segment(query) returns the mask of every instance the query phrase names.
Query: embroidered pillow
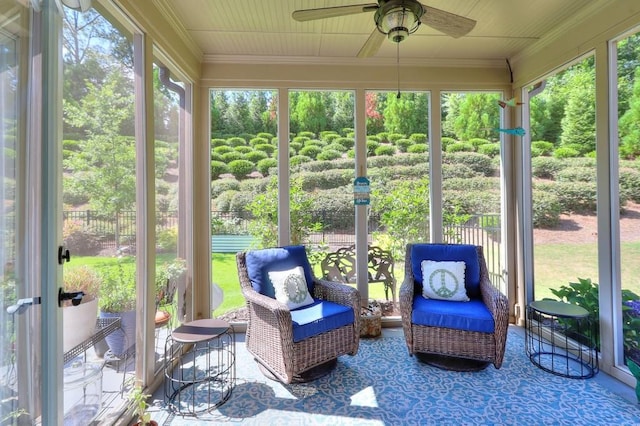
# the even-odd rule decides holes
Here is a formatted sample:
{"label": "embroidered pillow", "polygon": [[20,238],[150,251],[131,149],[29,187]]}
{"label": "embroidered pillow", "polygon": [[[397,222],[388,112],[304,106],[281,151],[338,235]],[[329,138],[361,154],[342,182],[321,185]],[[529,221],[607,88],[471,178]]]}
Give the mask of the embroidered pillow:
{"label": "embroidered pillow", "polygon": [[293,309],[312,304],[314,301],[309,292],[303,269],[300,265],[291,269],[282,271],[269,271],[268,276],[273,285],[276,300],[287,305],[289,309]]}
{"label": "embroidered pillow", "polygon": [[423,296],[427,298],[454,301],[468,301],[470,300],[466,292],[465,285],[465,272],[466,266],[464,261],[439,261],[423,260],[421,264],[423,280]]}

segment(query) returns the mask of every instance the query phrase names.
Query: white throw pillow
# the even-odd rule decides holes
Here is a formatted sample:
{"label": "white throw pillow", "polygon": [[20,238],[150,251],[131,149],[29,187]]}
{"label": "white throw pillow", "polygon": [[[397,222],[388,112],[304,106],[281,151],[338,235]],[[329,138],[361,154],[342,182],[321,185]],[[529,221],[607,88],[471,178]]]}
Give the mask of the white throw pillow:
{"label": "white throw pillow", "polygon": [[466,291],[465,284],[465,274],[466,266],[464,261],[438,261],[424,260],[421,264],[423,280],[423,296],[427,298],[454,301],[469,301]]}
{"label": "white throw pillow", "polygon": [[268,275],[274,287],[276,300],[287,305],[289,309],[293,309],[312,304],[314,301],[308,290],[303,268],[298,266],[289,270],[279,271],[269,271]]}

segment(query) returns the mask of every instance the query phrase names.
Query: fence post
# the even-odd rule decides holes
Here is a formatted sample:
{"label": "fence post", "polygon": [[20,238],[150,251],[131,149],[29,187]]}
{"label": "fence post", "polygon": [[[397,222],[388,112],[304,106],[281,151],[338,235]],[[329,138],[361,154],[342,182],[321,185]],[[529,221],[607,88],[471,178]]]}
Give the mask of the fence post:
{"label": "fence post", "polygon": [[86,224],[89,228],[90,224],[90,215],[91,211],[88,209],[86,212]]}

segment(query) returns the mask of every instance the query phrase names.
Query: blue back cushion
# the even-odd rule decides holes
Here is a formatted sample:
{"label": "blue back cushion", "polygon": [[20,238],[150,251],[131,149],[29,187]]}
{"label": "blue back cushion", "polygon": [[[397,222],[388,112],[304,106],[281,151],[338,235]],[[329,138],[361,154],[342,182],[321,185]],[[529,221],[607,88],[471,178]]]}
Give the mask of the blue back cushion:
{"label": "blue back cushion", "polygon": [[248,275],[252,286],[257,292],[270,297],[275,298],[275,293],[273,285],[268,276],[268,271],[278,271],[287,270],[297,266],[303,267],[308,288],[311,295],[313,295],[313,277],[304,246],[285,246],[285,247],[256,250],[251,250],[246,253],[246,262]]}
{"label": "blue back cushion", "polygon": [[415,281],[421,285],[423,281],[421,263],[423,260],[444,261],[464,261],[466,266],[465,275],[465,287],[470,298],[476,298],[480,296],[480,267],[477,250],[475,245],[461,244],[416,244],[412,246],[411,259],[411,265]]}

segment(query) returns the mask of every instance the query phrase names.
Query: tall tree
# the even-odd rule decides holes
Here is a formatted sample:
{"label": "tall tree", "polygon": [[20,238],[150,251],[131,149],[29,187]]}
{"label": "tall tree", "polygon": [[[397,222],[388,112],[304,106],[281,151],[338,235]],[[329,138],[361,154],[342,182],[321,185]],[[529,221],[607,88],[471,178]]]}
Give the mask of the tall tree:
{"label": "tall tree", "polygon": [[564,118],[562,118],[562,130],[561,145],[577,145],[581,146],[580,153],[584,154],[595,151],[595,69],[586,62],[571,71],[571,90],[568,95]]}
{"label": "tall tree", "polygon": [[466,93],[461,99],[457,113],[457,116],[453,117],[453,129],[457,139],[466,141],[475,138],[483,138],[488,139],[496,137],[495,128],[499,127],[500,119],[500,109],[497,102],[500,98],[500,95],[496,93]]}
{"label": "tall tree", "polygon": [[327,129],[328,122],[325,105],[323,101],[323,97],[321,92],[311,91],[300,92],[297,104],[294,113],[299,127],[299,131],[311,131],[317,135],[322,131]]}
{"label": "tall tree", "polygon": [[334,101],[334,110],[332,118],[332,124],[331,129],[340,132],[344,128],[354,128],[354,96],[352,91],[337,91],[332,93]]}

